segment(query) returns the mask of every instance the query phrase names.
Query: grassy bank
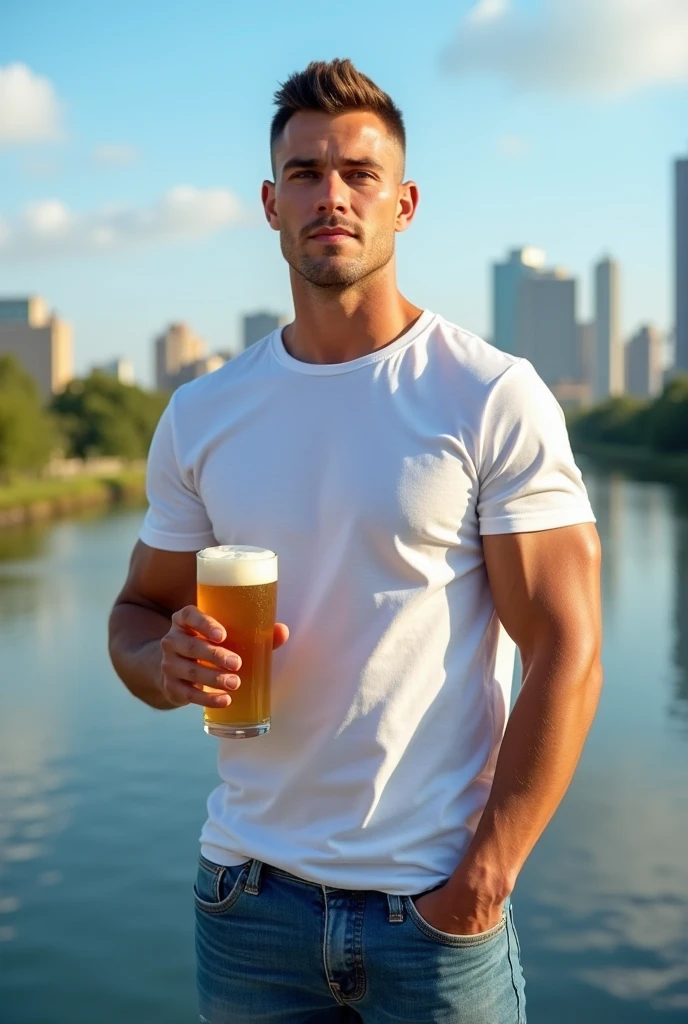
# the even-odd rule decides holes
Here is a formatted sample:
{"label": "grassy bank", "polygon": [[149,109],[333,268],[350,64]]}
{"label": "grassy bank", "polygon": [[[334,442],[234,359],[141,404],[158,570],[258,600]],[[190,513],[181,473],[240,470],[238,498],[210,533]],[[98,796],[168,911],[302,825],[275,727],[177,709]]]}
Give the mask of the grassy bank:
{"label": "grassy bank", "polygon": [[583,455],[592,461],[611,469],[618,469],[647,480],[688,484],[688,454],[671,454],[659,453],[649,448],[632,445],[618,445],[582,442],[574,438],[572,443],[575,455]]}
{"label": "grassy bank", "polygon": [[59,517],[77,510],[97,506],[145,500],[145,473],[138,471],[125,471],[120,473],[98,476],[82,476],[65,479],[18,479],[7,485],[0,485],[0,527]]}

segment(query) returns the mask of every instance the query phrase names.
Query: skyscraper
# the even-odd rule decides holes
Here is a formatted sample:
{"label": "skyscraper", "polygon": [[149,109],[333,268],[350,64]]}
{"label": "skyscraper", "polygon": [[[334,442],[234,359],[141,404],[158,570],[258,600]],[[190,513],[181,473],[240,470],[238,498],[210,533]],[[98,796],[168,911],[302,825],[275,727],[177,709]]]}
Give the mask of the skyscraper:
{"label": "skyscraper", "polygon": [[156,389],[161,390],[171,390],[178,385],[178,376],[182,367],[201,359],[206,353],[206,345],[198,336],[194,334],[186,323],[177,322],[170,325],[167,330],[155,340],[155,373]]}
{"label": "skyscraper", "polygon": [[688,157],[675,161],[675,332],[676,350],[675,363],[676,369],[688,372]]}
{"label": "skyscraper", "polygon": [[593,364],[595,348],[595,322],[583,322],[578,325],[578,379],[587,385],[591,385],[593,374]]}
{"label": "skyscraper", "polygon": [[33,378],[42,398],[47,400],[52,394],[63,390],[73,376],[73,343],[71,326],[48,311],[45,301],[39,296],[0,299],[0,355],[11,354]]}
{"label": "skyscraper", "polygon": [[277,314],[262,311],[244,316],[243,321],[243,329],[244,349],[249,348],[253,344],[283,325],[288,322],[288,318]]}
{"label": "skyscraper", "polygon": [[648,324],[641,327],[631,338],[626,345],[625,358],[625,389],[630,394],[646,398],[654,397],[662,392],[663,380],[662,353],[663,341],[661,334],[655,326]]}
{"label": "skyscraper", "polygon": [[506,261],[493,267],[493,309],[494,315],[493,334],[495,346],[511,354],[529,359],[545,382],[551,387],[562,382],[571,383],[581,381],[581,364],[579,334],[576,315],[577,295],[577,281],[561,268],[544,269],[545,253],[540,249],[528,247],[511,250]]}
{"label": "skyscraper", "polygon": [[108,376],[114,377],[121,383],[129,385],[134,385],[135,381],[134,367],[130,360],[122,358],[116,358],[104,364],[93,366],[93,370],[98,371]]}
{"label": "skyscraper", "polygon": [[525,279],[532,277],[544,266],[545,253],[536,247],[523,247],[510,251],[505,262],[494,264],[493,269],[493,334],[492,343],[502,351],[513,354],[524,354],[517,351],[517,321],[520,283]]}
{"label": "skyscraper", "polygon": [[578,352],[578,329],[576,315],[576,282],[565,270],[557,269],[538,272],[535,276],[523,279],[519,286],[519,298],[516,322],[516,354],[528,358],[544,381],[551,386],[563,381],[573,381],[577,379],[579,359]]}
{"label": "skyscraper", "polygon": [[594,401],[602,401],[611,396],[622,394],[624,386],[624,357],[621,336],[619,306],[620,302],[620,277],[618,264],[609,258],[603,258],[595,267],[594,284],[595,306],[595,347],[593,363],[592,393]]}

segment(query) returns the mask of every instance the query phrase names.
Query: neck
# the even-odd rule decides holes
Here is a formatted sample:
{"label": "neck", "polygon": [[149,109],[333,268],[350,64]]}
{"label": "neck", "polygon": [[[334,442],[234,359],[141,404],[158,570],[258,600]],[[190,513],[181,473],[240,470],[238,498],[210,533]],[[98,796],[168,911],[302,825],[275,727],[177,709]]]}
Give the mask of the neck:
{"label": "neck", "polygon": [[292,269],[290,273],[295,313],[295,320],[282,331],[283,342],[289,354],[300,361],[319,364],[331,364],[349,361],[371,353],[396,340],[416,321],[423,311],[404,298],[397,288],[395,277],[389,274],[381,276],[374,275],[359,284],[343,290],[314,286]]}

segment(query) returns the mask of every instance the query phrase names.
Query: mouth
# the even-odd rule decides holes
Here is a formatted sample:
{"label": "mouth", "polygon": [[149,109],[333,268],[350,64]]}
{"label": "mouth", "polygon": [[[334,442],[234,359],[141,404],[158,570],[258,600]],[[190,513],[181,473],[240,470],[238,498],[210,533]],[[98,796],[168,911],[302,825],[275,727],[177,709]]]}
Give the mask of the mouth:
{"label": "mouth", "polygon": [[322,229],[308,237],[312,239],[320,242],[332,244],[342,242],[356,237],[351,233],[343,229]]}

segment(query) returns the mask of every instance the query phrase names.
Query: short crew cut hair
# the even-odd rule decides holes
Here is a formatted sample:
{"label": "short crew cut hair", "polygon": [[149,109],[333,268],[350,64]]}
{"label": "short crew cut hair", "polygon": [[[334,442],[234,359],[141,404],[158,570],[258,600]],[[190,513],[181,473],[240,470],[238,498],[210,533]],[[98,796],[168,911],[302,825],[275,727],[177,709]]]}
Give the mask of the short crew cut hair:
{"label": "short crew cut hair", "polygon": [[402,112],[388,95],[368,77],[356,69],[350,59],[337,59],[327,62],[314,60],[303,71],[293,73],[274,94],[274,101],[277,107],[271,123],[270,146],[274,169],[274,147],[292,116],[301,111],[315,110],[333,115],[357,111],[369,111],[377,115],[399,144],[404,155],[406,150],[406,135]]}

